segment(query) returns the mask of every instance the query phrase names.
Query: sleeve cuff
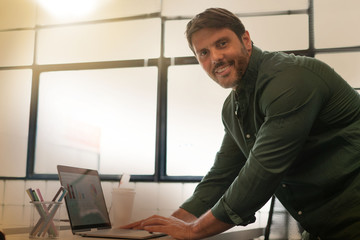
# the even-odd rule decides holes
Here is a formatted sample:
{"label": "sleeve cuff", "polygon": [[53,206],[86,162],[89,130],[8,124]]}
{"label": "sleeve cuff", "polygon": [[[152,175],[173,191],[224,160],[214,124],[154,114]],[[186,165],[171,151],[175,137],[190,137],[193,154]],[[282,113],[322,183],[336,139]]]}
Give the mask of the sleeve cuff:
{"label": "sleeve cuff", "polygon": [[209,207],[207,203],[198,198],[194,196],[192,196],[181,205],[180,208],[184,209],[198,218],[210,209],[212,207]]}
{"label": "sleeve cuff", "polygon": [[211,210],[213,215],[219,220],[226,223],[232,224],[245,226],[251,223],[255,222],[256,219],[254,215],[244,218],[242,218],[230,208],[230,207],[224,200],[224,198],[221,198],[214,206]]}

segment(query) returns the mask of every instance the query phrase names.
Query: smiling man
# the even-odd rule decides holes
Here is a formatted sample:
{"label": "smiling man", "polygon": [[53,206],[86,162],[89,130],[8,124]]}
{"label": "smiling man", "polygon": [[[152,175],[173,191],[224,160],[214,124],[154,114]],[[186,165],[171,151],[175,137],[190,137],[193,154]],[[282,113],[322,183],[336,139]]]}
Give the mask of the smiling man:
{"label": "smiling man", "polygon": [[202,67],[214,81],[224,88],[236,88],[238,85],[248,65],[252,48],[250,37],[248,31],[244,32],[240,39],[237,36],[234,32],[227,28],[220,29],[212,28],[204,28],[192,34],[192,45],[197,59]]}
{"label": "smiling man", "polygon": [[214,81],[224,88],[234,89],[224,102],[222,116],[225,132],[222,144],[211,169],[199,184],[190,198],[170,217],[153,216],[125,227],[136,228],[167,233],[177,239],[199,239],[222,232],[236,225],[246,225],[255,221],[255,213],[275,194],[289,212],[306,231],[302,234],[304,239],[353,240],[360,238],[360,95],[328,66],[316,59],[277,52],[265,52],[253,45],[250,35],[236,15],[224,9],[212,8],[200,13],[188,23],[186,32],[189,45],[201,66]]}

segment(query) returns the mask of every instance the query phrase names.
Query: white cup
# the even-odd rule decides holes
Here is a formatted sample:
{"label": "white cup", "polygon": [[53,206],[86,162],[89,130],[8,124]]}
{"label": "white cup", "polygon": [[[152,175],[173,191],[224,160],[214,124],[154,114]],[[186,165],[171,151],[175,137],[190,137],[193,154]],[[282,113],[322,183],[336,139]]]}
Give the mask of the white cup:
{"label": "white cup", "polygon": [[110,218],[112,225],[113,228],[117,228],[124,225],[129,224],[131,221],[132,212],[133,208],[135,195],[135,191],[133,189],[127,188],[114,188],[112,192],[112,201],[110,209]]}

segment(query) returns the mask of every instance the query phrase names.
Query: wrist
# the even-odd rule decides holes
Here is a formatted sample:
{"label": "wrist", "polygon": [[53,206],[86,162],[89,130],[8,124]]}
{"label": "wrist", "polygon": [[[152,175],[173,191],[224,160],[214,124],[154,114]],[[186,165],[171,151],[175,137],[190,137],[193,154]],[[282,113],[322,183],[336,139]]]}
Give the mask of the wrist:
{"label": "wrist", "polygon": [[189,223],[189,239],[200,239],[218,234],[229,229],[233,227],[234,225],[226,223],[223,222],[215,218],[211,211],[209,209],[209,211],[196,220],[196,221]]}
{"label": "wrist", "polygon": [[200,226],[201,224],[198,218],[197,220],[192,222],[188,223],[189,228],[188,233],[188,239],[194,240],[196,239],[200,239],[207,235],[205,233]]}
{"label": "wrist", "polygon": [[197,218],[192,214],[185,210],[181,208],[180,208],[171,215],[174,217],[180,219],[186,222],[192,222],[196,220]]}

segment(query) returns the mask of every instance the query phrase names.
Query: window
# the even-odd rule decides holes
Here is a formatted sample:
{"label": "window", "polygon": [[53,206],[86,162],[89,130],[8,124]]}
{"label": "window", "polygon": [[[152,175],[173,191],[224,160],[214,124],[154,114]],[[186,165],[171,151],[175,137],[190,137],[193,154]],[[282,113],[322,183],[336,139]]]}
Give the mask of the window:
{"label": "window", "polygon": [[76,26],[71,26],[43,29],[39,30],[37,45],[38,51],[37,64],[51,64],[108,61],[141,59],[158,58],[160,54],[160,18],[150,18],[152,19],[113,22]]}
{"label": "window", "polygon": [[308,8],[308,0],[298,0],[294,1],[282,0],[259,0],[255,1],[249,0],[213,0],[210,2],[207,0],[199,0],[195,1],[191,0],[184,0],[180,1],[176,0],[163,0],[162,12],[163,16],[171,17],[186,16],[193,16],[203,11],[207,8],[214,7],[220,7],[228,9],[233,12],[241,15],[251,13],[256,13],[256,15],[265,15],[269,13],[285,11],[291,11]]}
{"label": "window", "polygon": [[317,58],[323,61],[335,69],[335,71],[341,75],[353,88],[360,89],[360,70],[358,66],[359,66],[360,60],[360,52],[346,52],[342,53],[331,53],[317,54],[316,57]]}
{"label": "window", "polygon": [[246,28],[249,32],[254,44],[264,50],[271,51],[281,51],[298,50],[307,49],[309,46],[309,38],[308,19],[308,15],[302,14],[297,15],[289,15],[291,16],[284,15],[274,16],[252,17],[247,17],[241,18]]}
{"label": "window", "polygon": [[35,1],[19,0],[12,0],[10,1],[0,1],[0,9],[4,10],[0,13],[0,30],[8,30],[28,28],[34,28],[36,21],[36,6]]}
{"label": "window", "polygon": [[314,28],[316,33],[315,36],[315,44],[316,48],[333,48],[340,47],[359,46],[360,40],[359,29],[355,26],[360,22],[359,5],[357,0],[347,0],[343,1],[331,0],[314,0]]}
{"label": "window", "polygon": [[[348,0],[341,2],[334,0],[316,0],[314,3],[314,19],[315,41],[316,53],[315,57],[325,62],[335,69],[351,86],[358,90],[360,89],[360,71],[358,67],[360,63],[360,44],[360,32],[357,27],[353,28],[360,20],[360,16],[358,13],[358,1],[354,0]],[[322,9],[328,9],[325,11]]]}
{"label": "window", "polygon": [[[241,17],[241,20],[249,32],[254,44],[265,50],[272,51],[283,51],[307,49],[309,46],[309,42],[308,15],[304,14],[292,15],[289,16],[285,15],[273,16],[251,17]],[[165,22],[165,57],[172,57],[193,56],[193,54],[188,46],[188,44],[184,33],[186,28],[186,25],[189,20],[170,20]]]}
{"label": "window", "polygon": [[23,31],[18,31],[0,32],[0,51],[1,55],[0,62],[0,66],[24,66],[33,64],[34,44],[34,40],[35,32],[31,30],[25,30]]}
{"label": "window", "polygon": [[169,68],[168,85],[168,116],[167,121],[168,125],[167,132],[167,174],[184,176],[188,175],[199,176],[203,176],[210,168],[221,143],[224,134],[224,130],[221,119],[221,111],[223,102],[229,94],[230,90],[219,87],[214,81],[209,78],[199,65],[189,65],[185,66],[174,66]]}
{"label": "window", "polygon": [[0,176],[15,177],[24,177],[26,170],[27,149],[28,141],[29,113],[30,105],[31,85],[32,71],[29,69],[25,69],[21,70],[4,70],[0,71],[0,157],[1,161]]}
{"label": "window", "polygon": [[101,174],[112,174],[127,173],[145,175],[154,175],[154,167],[156,131],[157,67],[140,68],[103,69],[95,70],[45,72],[40,75],[39,97],[35,165],[35,173],[56,173],[56,164],[63,164],[81,166],[100,170]]}

